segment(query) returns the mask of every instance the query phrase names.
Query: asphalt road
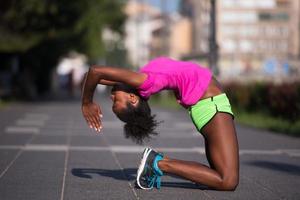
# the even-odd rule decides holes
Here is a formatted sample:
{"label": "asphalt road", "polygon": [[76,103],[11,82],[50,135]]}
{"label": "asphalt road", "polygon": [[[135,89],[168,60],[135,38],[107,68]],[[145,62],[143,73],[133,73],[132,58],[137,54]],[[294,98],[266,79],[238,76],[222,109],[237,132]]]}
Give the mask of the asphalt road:
{"label": "asphalt road", "polygon": [[[31,200],[40,199],[45,200],[118,199],[218,199],[300,199],[300,139],[272,133],[238,125],[237,127],[240,149],[240,183],[235,192],[223,192],[204,189],[188,181],[172,176],[163,176],[162,181],[162,189],[147,191],[136,188],[135,183],[136,171],[144,146],[139,146],[123,137],[122,124],[113,115],[110,110],[111,103],[99,96],[104,114],[103,122],[104,128],[102,134],[96,134],[87,127],[81,115],[79,101],[74,101],[12,104],[0,110],[0,200]],[[204,153],[204,146],[202,136],[197,132],[189,118],[188,113],[183,110],[171,110],[154,108],[153,112],[157,114],[159,120],[164,120],[159,129],[160,135],[146,144],[162,152],[171,157],[207,163]]]}

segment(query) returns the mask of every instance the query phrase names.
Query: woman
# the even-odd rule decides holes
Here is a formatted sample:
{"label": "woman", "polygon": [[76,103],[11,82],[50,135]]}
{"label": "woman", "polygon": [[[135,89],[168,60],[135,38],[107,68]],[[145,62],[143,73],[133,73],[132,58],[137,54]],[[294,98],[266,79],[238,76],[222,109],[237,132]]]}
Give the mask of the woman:
{"label": "woman", "polygon": [[150,96],[164,89],[173,90],[178,102],[188,110],[193,122],[198,130],[203,135],[205,142],[206,154],[210,167],[204,165],[196,162],[186,161],[173,159],[156,152],[150,148],[145,148],[140,166],[137,173],[137,185],[143,189],[151,189],[155,186],[160,188],[160,177],[165,173],[170,173],[217,190],[235,190],[239,180],[239,160],[238,145],[231,107],[229,101],[218,83],[208,69],[191,62],[179,61],[173,60],[169,58],[161,57],[151,61],[138,72],[123,69],[107,67],[91,67],[87,74],[83,90],[82,105],[82,111],[85,118],[90,127],[100,132],[102,127],[101,120],[102,114],[99,106],[93,102],[93,95],[97,84],[109,85],[113,86],[111,97],[113,101],[113,105],[112,109],[119,119],[126,123],[124,127],[125,136],[130,138],[139,143],[155,134],[155,128],[158,124],[155,120],[155,116],[151,114],[151,110],[147,102]]}

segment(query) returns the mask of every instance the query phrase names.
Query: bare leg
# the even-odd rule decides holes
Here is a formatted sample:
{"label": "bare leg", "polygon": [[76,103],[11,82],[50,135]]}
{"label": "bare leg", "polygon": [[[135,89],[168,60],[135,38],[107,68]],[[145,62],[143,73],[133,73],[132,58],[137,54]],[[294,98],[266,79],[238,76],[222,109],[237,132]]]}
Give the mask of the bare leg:
{"label": "bare leg", "polygon": [[238,184],[239,178],[239,163],[238,144],[234,125],[231,115],[224,113],[217,113],[215,116],[202,130],[205,140],[207,158],[211,166],[209,167],[196,162],[178,160],[167,158],[167,157],[158,163],[159,168],[164,172],[171,173],[200,184],[205,185],[213,189],[220,190],[234,190]]}

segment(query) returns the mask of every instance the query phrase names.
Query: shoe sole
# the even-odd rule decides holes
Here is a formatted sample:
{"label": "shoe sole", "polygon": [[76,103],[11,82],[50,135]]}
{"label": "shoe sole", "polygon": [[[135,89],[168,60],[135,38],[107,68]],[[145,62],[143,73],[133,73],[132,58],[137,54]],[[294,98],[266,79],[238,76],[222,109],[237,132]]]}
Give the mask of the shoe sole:
{"label": "shoe sole", "polygon": [[152,150],[151,148],[146,148],[144,151],[143,156],[138,169],[137,174],[137,178],[136,180],[139,187],[144,190],[149,190],[153,188],[154,187],[146,188],[141,185],[139,180],[142,173],[143,173],[146,162],[147,159],[149,155]]}

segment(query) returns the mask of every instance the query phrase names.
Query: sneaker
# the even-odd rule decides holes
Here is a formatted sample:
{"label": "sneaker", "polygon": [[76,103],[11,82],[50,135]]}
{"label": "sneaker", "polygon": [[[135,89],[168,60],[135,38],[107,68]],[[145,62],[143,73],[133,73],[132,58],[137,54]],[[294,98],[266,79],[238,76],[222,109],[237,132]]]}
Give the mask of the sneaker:
{"label": "sneaker", "polygon": [[159,189],[161,185],[161,177],[164,173],[159,169],[157,164],[158,162],[159,161],[163,159],[163,155],[158,153],[152,149],[150,148],[146,148],[143,153],[143,156],[141,160],[140,165],[137,172],[137,182],[138,186],[142,189],[148,190],[153,188],[155,186]]}

